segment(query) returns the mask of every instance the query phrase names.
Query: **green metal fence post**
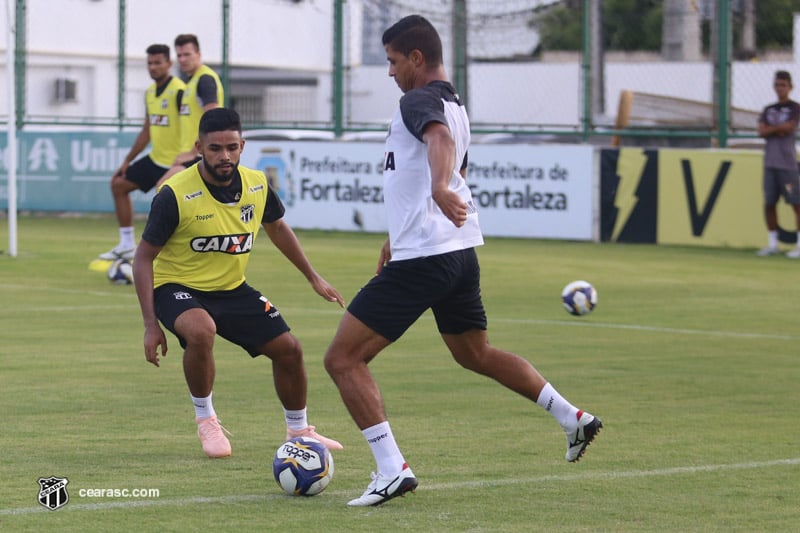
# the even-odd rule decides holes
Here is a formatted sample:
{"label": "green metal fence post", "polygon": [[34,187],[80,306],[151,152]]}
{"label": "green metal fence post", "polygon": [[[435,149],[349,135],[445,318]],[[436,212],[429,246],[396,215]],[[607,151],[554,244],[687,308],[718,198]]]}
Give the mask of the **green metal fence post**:
{"label": "green metal fence post", "polygon": [[452,48],[454,67],[454,85],[460,96],[469,109],[468,86],[467,43],[467,9],[466,0],[454,0],[452,16],[453,34],[453,41]]}
{"label": "green metal fence post", "polygon": [[230,18],[230,0],[222,0],[222,59],[220,80],[223,87],[224,94],[226,95],[225,101],[220,105],[229,105],[231,97],[229,82],[230,75],[229,70],[229,40]]}
{"label": "green metal fence post", "polygon": [[718,147],[723,148],[727,147],[730,119],[730,96],[731,46],[732,40],[730,19],[731,13],[730,0],[717,0],[717,56],[715,60],[717,64],[716,73],[716,99],[717,105],[716,110],[717,133]]}
{"label": "green metal fence post", "polygon": [[716,34],[712,33],[715,38],[716,55],[712,59],[714,63],[714,121],[716,128],[717,147],[722,148],[728,147],[728,137],[730,133],[731,79],[731,48],[733,41],[731,34],[731,7],[730,0],[718,0],[715,15],[715,23]]}
{"label": "green metal fence post", "polygon": [[581,120],[582,126],[582,138],[585,143],[587,141],[590,133],[592,117],[592,94],[591,89],[592,85],[591,42],[591,0],[583,0],[583,18],[582,39],[583,43],[581,73],[583,88],[583,116]]}
{"label": "green metal fence post", "polygon": [[[26,23],[27,19],[26,6],[26,0],[17,0],[16,4],[15,23],[15,50],[14,54],[15,70],[15,89],[16,95],[15,112],[16,129],[21,130],[24,126],[26,111],[26,40]],[[9,112],[9,121],[11,116],[11,112]]]}
{"label": "green metal fence post", "polygon": [[343,85],[344,76],[343,44],[344,37],[343,24],[343,4],[345,0],[335,0],[334,5],[334,28],[333,37],[334,41],[332,94],[333,106],[332,112],[333,132],[337,137],[341,136],[344,130],[343,117],[343,100],[344,96]]}
{"label": "green metal fence post", "polygon": [[121,131],[125,120],[125,88],[126,66],[126,51],[125,47],[126,37],[126,0],[119,0],[118,5],[118,47],[117,70],[117,80],[118,84],[117,95],[118,102],[117,109],[117,114],[118,126]]}

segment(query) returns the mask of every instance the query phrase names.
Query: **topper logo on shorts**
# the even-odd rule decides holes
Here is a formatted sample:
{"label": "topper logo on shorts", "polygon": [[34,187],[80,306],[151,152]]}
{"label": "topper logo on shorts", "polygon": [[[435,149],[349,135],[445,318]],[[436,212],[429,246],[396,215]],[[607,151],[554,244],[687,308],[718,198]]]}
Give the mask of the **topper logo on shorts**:
{"label": "topper logo on shorts", "polygon": [[202,253],[209,252],[218,252],[236,255],[250,252],[253,244],[253,233],[248,234],[228,235],[195,237],[190,244],[193,251]]}

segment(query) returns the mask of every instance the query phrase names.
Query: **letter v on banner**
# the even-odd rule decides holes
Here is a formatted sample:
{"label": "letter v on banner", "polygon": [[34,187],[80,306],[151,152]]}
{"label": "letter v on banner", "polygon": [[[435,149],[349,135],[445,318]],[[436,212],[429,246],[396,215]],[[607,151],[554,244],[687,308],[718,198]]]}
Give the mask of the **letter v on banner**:
{"label": "letter v on banner", "polygon": [[691,220],[692,234],[695,236],[701,236],[706,225],[729,172],[731,165],[731,161],[723,161],[720,166],[711,188],[710,192],[701,213],[698,209],[697,195],[695,191],[691,162],[687,159],[682,159],[681,164],[686,191],[690,220]]}

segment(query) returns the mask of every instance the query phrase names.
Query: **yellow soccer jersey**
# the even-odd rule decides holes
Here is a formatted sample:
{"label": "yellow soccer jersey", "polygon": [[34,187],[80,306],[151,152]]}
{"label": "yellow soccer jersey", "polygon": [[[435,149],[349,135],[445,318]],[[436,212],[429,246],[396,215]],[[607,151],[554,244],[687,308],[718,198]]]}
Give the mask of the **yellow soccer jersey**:
{"label": "yellow soccer jersey", "polygon": [[146,91],[145,100],[149,126],[151,148],[150,157],[154,163],[166,168],[172,165],[176,157],[182,150],[182,143],[179,114],[180,94],[186,89],[183,81],[173,76],[160,93],[156,84],[151,84]]}
{"label": "yellow soccer jersey", "polygon": [[192,149],[198,136],[199,122],[204,112],[203,103],[200,102],[197,91],[200,78],[205,75],[209,75],[215,80],[217,89],[217,102],[220,107],[224,107],[224,91],[220,80],[217,74],[212,69],[203,64],[186,83],[186,87],[183,98],[180,113],[181,117],[182,143],[181,142],[183,151],[188,151]]}
{"label": "yellow soccer jersey", "polygon": [[198,170],[198,166],[194,165],[170,178],[163,186],[168,187],[174,192],[178,208],[179,220],[177,227],[156,258],[154,265],[154,287],[169,283],[177,283],[205,291],[232,290],[245,281],[245,272],[252,247],[263,218],[269,189],[265,175],[261,172],[240,166],[239,171],[242,181],[241,199],[233,205],[226,205],[213,198]]}

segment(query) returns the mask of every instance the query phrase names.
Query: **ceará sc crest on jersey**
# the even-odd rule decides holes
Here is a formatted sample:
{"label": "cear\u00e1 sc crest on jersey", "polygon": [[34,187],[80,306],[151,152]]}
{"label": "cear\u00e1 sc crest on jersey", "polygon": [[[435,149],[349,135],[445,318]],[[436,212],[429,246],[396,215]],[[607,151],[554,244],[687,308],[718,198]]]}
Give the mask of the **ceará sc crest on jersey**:
{"label": "cear\u00e1 sc crest on jersey", "polygon": [[252,220],[255,213],[255,206],[252,204],[240,207],[240,218],[243,223],[248,223]]}

